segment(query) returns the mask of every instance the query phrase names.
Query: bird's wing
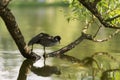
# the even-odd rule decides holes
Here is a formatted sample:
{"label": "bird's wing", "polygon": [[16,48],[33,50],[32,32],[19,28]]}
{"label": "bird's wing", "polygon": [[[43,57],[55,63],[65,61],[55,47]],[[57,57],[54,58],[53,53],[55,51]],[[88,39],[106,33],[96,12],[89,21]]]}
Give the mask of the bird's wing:
{"label": "bird's wing", "polygon": [[38,43],[42,41],[47,40],[49,41],[54,39],[54,37],[49,35],[45,33],[41,33],[39,34],[34,37],[29,41],[28,46],[31,45],[36,44],[34,43]]}
{"label": "bird's wing", "polygon": [[37,42],[38,42],[39,39],[42,38],[43,35],[41,33],[39,34],[34,37],[28,42],[28,46],[35,44]]}
{"label": "bird's wing", "polygon": [[50,40],[54,38],[54,37],[49,35],[49,34],[44,33],[40,33],[39,38],[39,39],[43,39],[41,40],[46,39]]}

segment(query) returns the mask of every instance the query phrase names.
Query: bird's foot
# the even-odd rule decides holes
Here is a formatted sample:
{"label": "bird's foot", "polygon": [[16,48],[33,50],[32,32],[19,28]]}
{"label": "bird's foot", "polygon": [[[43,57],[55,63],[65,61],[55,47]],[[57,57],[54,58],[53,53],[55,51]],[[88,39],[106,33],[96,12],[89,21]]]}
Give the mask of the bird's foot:
{"label": "bird's foot", "polygon": [[40,59],[41,57],[33,52],[32,51],[30,55],[34,61],[36,61]]}

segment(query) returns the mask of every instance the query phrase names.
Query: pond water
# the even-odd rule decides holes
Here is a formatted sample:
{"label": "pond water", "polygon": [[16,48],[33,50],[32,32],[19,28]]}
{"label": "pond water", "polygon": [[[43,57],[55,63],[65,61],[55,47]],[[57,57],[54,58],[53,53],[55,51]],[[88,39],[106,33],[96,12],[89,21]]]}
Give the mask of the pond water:
{"label": "pond water", "polygon": [[[120,50],[120,34],[117,35],[113,38],[106,42],[100,43],[98,43],[92,42],[88,40],[84,40],[81,44],[77,46],[74,49],[64,54],[69,55],[65,57],[67,58],[47,58],[45,67],[43,67],[43,58],[42,58],[38,61],[35,63],[22,57],[22,56],[18,50],[16,45],[7,30],[2,20],[1,18],[0,21],[0,62],[0,80],[51,80],[100,80],[101,77],[103,72],[106,71],[107,76],[105,77],[104,80],[108,80],[108,76],[110,80],[120,80],[119,66]],[[57,50],[66,45],[70,43],[76,39],[81,35],[81,31],[84,26],[83,26],[82,22],[75,20],[69,22],[68,24],[67,19],[69,15],[69,10],[65,8],[59,7],[41,7],[43,8],[33,7],[35,8],[30,7],[24,8],[25,7],[21,8],[11,8],[11,10],[15,16],[17,22],[21,30],[21,31],[25,38],[26,43],[27,42],[35,35],[41,32],[44,32],[50,34],[54,36],[56,35],[60,35],[62,37],[61,44],[58,45],[50,48],[47,48],[47,52],[51,52]],[[93,66],[87,65],[89,66],[82,65],[73,61],[68,60],[67,57],[71,56],[78,59],[82,60],[87,57],[89,57],[95,53],[98,52],[105,52],[105,55],[100,55],[96,57],[95,58],[95,59],[102,69],[100,71],[95,63],[93,63]],[[39,45],[35,45],[34,48],[34,52],[42,56],[43,52],[43,47]],[[99,36],[103,38],[106,36],[111,32],[113,31],[109,30],[107,32],[103,29],[99,34],[102,36]],[[94,30],[92,29],[89,31],[91,32]],[[108,71],[110,73],[107,73],[107,69]],[[108,70],[113,69],[110,71]],[[114,57],[115,59],[112,58]]]}

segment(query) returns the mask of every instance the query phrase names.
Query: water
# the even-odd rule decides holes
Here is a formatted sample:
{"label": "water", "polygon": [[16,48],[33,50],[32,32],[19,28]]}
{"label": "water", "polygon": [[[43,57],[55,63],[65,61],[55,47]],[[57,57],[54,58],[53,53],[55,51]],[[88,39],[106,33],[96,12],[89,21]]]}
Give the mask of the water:
{"label": "water", "polygon": [[[46,62],[47,66],[43,67],[43,58],[42,58],[38,61],[35,63],[22,57],[9,33],[8,32],[2,20],[0,20],[0,28],[1,26],[0,33],[0,79],[3,80],[54,80],[93,80],[93,71],[94,73],[94,79],[96,80],[100,80],[102,73],[103,72],[110,69],[114,69],[119,68],[119,62],[116,61],[110,58],[107,54],[103,55],[96,56],[95,59],[103,70],[99,70],[95,62],[93,63],[93,67],[89,65],[84,65],[76,63],[76,61],[72,60],[69,56],[72,56],[81,60],[87,57],[89,57],[93,54],[97,52],[107,52],[114,57],[115,57],[115,59],[119,61],[120,55],[120,42],[119,44],[120,38],[120,34],[119,34],[112,39],[106,42],[101,43],[97,43],[86,40],[85,40],[79,45],[72,50],[66,53],[68,56],[64,56],[64,58],[47,58]],[[37,8],[33,7],[35,8],[12,8],[11,10],[15,16],[18,23],[20,29],[25,38],[26,43],[27,42],[35,35],[41,32],[45,32],[54,36],[56,35],[60,35],[62,37],[61,44],[53,47],[51,48],[47,48],[47,52],[51,52],[60,48],[68,44],[74,40],[81,35],[80,31],[81,31],[83,27],[82,23],[76,20],[72,21],[69,24],[66,19],[69,15],[65,15],[69,12],[69,10],[61,7],[47,7]],[[119,80],[120,78],[119,76],[120,74],[116,69],[115,73],[111,72],[108,73],[110,78],[114,78],[115,75],[115,80]],[[42,46],[36,45],[35,44],[34,50],[36,53],[42,56],[43,52]],[[106,32],[102,29],[101,36],[98,37],[103,37],[110,33],[111,30],[110,30]],[[89,31],[92,32],[93,28]],[[92,68],[94,67],[95,69]]]}

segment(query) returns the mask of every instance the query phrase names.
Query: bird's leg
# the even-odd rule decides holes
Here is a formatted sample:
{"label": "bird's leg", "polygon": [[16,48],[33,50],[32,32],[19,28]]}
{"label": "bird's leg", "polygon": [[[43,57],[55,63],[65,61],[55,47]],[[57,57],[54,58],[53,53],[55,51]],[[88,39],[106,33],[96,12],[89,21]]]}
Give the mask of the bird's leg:
{"label": "bird's leg", "polygon": [[33,45],[32,43],[31,53],[33,50]]}
{"label": "bird's leg", "polygon": [[44,58],[44,67],[46,65],[45,60],[46,62],[46,58]]}
{"label": "bird's leg", "polygon": [[44,61],[44,65],[45,67],[46,56],[45,45],[44,47],[44,55],[43,53]]}
{"label": "bird's leg", "polygon": [[46,54],[45,47],[44,45],[44,54]]}

